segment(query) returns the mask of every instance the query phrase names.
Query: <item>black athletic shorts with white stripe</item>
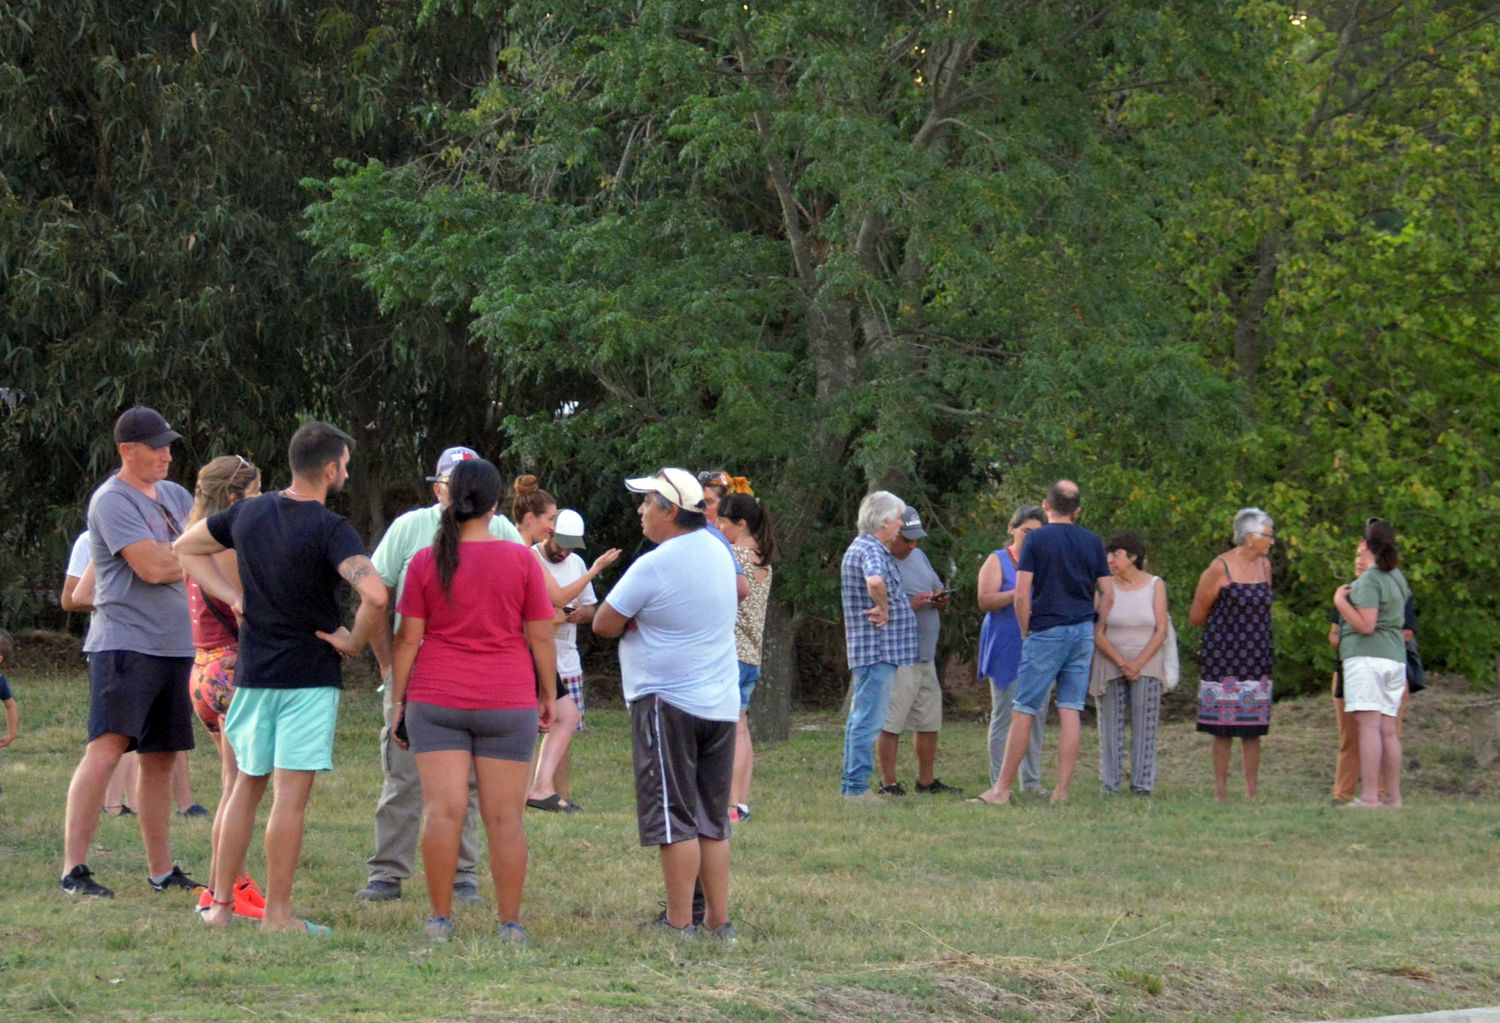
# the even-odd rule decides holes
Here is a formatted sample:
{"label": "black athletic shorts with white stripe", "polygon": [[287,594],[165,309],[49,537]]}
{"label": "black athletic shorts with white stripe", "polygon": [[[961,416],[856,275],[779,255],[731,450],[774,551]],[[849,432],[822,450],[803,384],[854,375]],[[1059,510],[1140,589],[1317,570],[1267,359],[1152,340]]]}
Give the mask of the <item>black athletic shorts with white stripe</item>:
{"label": "black athletic shorts with white stripe", "polygon": [[641,846],[669,845],[698,838],[723,841],[729,838],[728,804],[731,790],[736,722],[720,722],[697,717],[652,694],[631,703],[633,750],[639,834]]}

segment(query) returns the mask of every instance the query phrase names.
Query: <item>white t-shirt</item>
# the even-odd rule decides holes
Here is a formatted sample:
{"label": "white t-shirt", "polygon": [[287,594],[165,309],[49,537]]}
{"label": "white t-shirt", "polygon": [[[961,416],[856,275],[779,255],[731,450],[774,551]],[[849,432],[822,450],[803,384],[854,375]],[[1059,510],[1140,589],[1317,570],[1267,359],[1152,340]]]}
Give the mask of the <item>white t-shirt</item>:
{"label": "white t-shirt", "polygon": [[[576,641],[577,624],[564,622],[556,630],[555,639],[558,677],[575,677],[582,674],[582,667]],[[560,587],[569,585],[584,575],[587,569],[582,559],[575,553],[570,553],[561,563],[555,563],[548,559],[542,549],[543,544],[539,543],[533,546],[545,569],[549,572]],[[597,597],[590,581],[572,602],[572,606],[584,606],[597,604]]]}
{"label": "white t-shirt", "polygon": [[624,693],[627,703],[654,694],[686,712],[708,720],[737,722],[739,714],[738,666],[734,636],[737,608],[734,558],[722,543],[702,528],[671,539],[634,561],[604,600],[624,617],[634,619],[637,628],[626,630],[620,642],[619,653]]}
{"label": "white t-shirt", "polygon": [[90,560],[91,540],[89,530],[84,530],[76,539],[72,547],[65,572],[66,575],[81,579],[87,568]]}

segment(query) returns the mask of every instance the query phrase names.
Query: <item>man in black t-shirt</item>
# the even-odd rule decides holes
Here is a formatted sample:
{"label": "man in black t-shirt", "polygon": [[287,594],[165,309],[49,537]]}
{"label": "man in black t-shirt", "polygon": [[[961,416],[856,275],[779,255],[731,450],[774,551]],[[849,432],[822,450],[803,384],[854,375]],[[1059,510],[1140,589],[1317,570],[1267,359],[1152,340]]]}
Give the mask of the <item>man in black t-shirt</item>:
{"label": "man in black t-shirt", "polygon": [[1058,776],[1052,799],[1054,803],[1065,802],[1080,746],[1081,715],[1087,696],[1089,670],[1094,651],[1095,593],[1100,594],[1099,615],[1107,615],[1114,595],[1104,544],[1098,535],[1073,523],[1082,502],[1077,484],[1067,479],[1055,482],[1043,504],[1049,523],[1028,535],[1017,571],[1015,605],[1023,643],[1004,763],[994,787],[979,796],[977,801],[1001,805],[1008,803],[1012,786],[1029,743],[1033,721],[1055,681],[1059,714]]}
{"label": "man in black t-shirt", "polygon": [[[345,484],[352,441],[346,434],[326,424],[311,421],[297,430],[288,449],[294,483],[286,490],[245,500],[194,525],[176,544],[183,566],[209,594],[230,604],[241,617],[235,697],[224,720],[223,732],[238,759],[239,773],[224,805],[215,859],[212,905],[202,914],[206,924],[225,925],[232,916],[234,879],[242,873],[257,810],[268,783],[275,777],[273,804],[266,829],[267,893],[263,929],[327,933],[327,929],[292,916],[291,891],[302,839],[304,814],[316,771],[329,770],[341,679],[340,657],[358,653],[368,641],[387,642],[384,626],[388,594],[352,525],[323,505]],[[362,600],[352,633],[340,626],[339,586],[342,580],[357,590]],[[225,549],[235,549],[242,590],[234,586],[213,564],[212,555]]]}

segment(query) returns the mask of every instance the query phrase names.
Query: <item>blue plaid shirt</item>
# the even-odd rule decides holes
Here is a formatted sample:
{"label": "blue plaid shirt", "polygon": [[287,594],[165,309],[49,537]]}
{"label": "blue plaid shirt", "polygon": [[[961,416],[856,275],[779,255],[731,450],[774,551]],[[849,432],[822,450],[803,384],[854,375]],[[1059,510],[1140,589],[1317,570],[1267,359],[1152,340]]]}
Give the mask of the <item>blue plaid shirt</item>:
{"label": "blue plaid shirt", "polygon": [[[860,533],[847,549],[841,564],[841,589],[848,663],[851,670],[879,663],[902,665],[916,663],[918,659],[918,632],[915,614],[902,586],[901,576],[896,560],[872,534]],[[873,606],[865,579],[870,576],[879,576],[884,579],[889,600],[889,618],[886,625],[876,628],[863,613]]]}

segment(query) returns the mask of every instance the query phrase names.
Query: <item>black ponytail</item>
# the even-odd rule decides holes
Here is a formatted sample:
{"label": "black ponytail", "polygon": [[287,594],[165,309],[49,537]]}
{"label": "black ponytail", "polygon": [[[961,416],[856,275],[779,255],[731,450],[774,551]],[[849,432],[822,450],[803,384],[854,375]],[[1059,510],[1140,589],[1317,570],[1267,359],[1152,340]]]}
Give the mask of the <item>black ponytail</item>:
{"label": "black ponytail", "polygon": [[759,498],[749,494],[735,493],[727,496],[721,501],[718,511],[719,516],[737,522],[744,522],[747,529],[756,541],[762,565],[770,565],[778,560],[778,549],[770,514],[764,502]]}
{"label": "black ponytail", "polygon": [[434,545],[436,562],[440,580],[445,596],[450,596],[451,583],[459,563],[459,542],[460,528],[463,523],[493,513],[498,501],[500,488],[500,474],[492,464],[482,459],[471,459],[457,463],[448,481],[449,504],[441,513],[438,533]]}
{"label": "black ponytail", "polygon": [[1367,520],[1364,532],[1364,540],[1367,548],[1374,558],[1377,568],[1387,572],[1395,570],[1399,565],[1400,560],[1394,527],[1389,521],[1379,518],[1372,518]]}

